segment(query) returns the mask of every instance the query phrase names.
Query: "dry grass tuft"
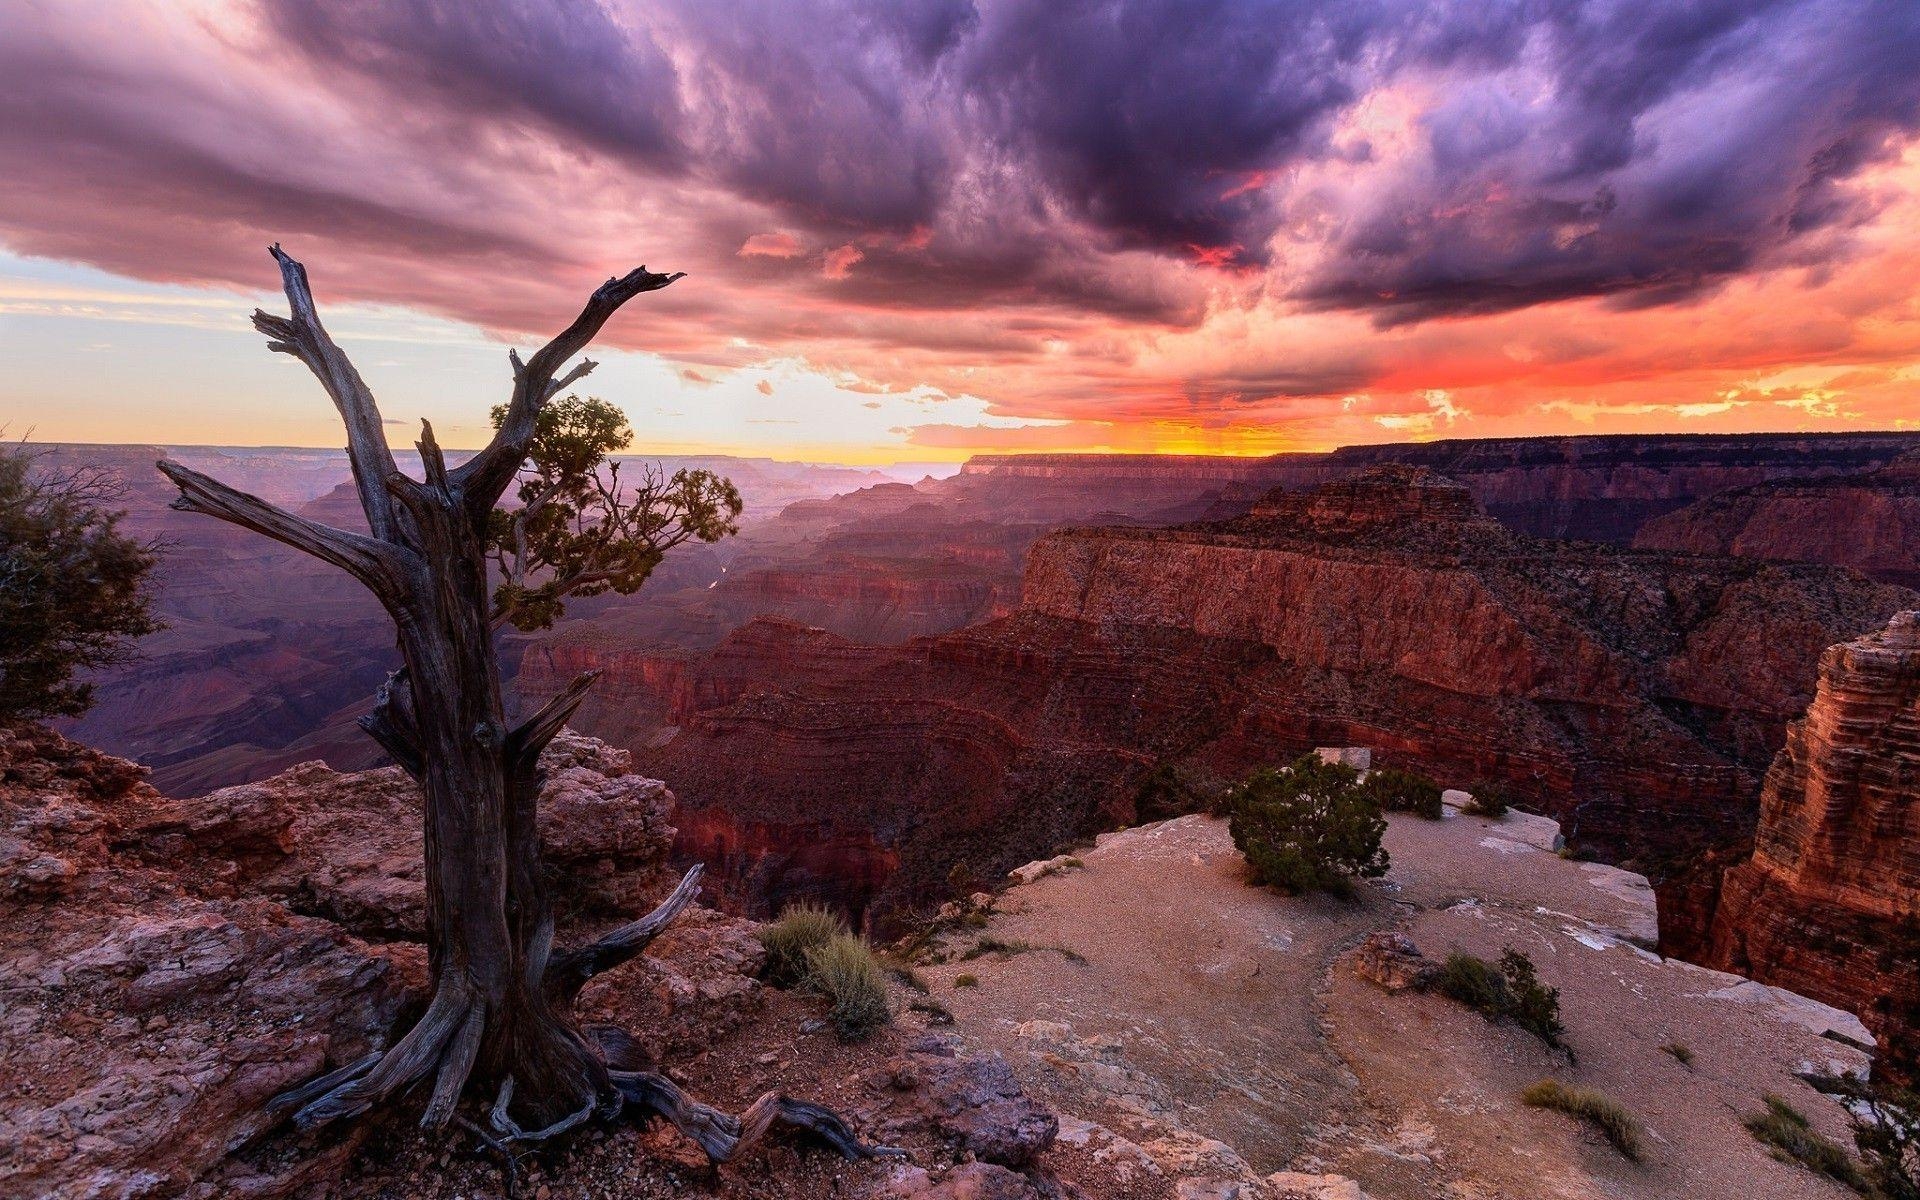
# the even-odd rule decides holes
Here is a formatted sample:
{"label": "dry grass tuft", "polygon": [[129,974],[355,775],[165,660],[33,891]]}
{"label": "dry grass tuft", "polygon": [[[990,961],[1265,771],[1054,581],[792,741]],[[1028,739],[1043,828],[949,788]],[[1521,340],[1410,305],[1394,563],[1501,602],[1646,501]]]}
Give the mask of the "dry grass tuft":
{"label": "dry grass tuft", "polygon": [[1568,1086],[1552,1079],[1544,1079],[1527,1088],[1520,1097],[1527,1105],[1561,1112],[1584,1120],[1595,1126],[1620,1153],[1632,1160],[1639,1161],[1642,1142],[1642,1128],[1638,1119],[1622,1105],[1594,1089]]}
{"label": "dry grass tuft", "polygon": [[768,981],[779,987],[793,987],[807,976],[809,953],[825,945],[836,936],[849,934],[848,925],[838,914],[823,906],[804,902],[788,905],[777,920],[762,927],[758,934],[767,955],[763,972]]}
{"label": "dry grass tuft", "polygon": [[864,940],[847,933],[837,933],[823,944],[806,953],[806,983],[832,1001],[829,1018],[844,1041],[862,1041],[891,1020],[884,972],[874,951]]}

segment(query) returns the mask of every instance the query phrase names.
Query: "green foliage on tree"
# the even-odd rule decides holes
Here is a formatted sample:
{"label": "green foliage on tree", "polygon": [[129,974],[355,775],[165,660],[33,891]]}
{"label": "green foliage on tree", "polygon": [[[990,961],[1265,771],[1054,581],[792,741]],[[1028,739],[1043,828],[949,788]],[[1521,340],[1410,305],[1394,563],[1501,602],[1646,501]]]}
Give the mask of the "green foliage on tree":
{"label": "green foliage on tree", "polygon": [[1317,889],[1348,895],[1353,877],[1381,877],[1390,863],[1381,841],[1387,825],[1378,805],[1360,785],[1358,772],[1346,764],[1322,762],[1316,755],[1305,755],[1284,769],[1263,768],[1229,790],[1224,800],[1234,842],[1246,857],[1255,883],[1297,894]]}
{"label": "green foliage on tree", "polygon": [[129,660],[133,641],[159,627],[150,610],[154,548],[118,531],[120,488],[108,474],[84,468],[63,471],[50,468],[44,454],[17,443],[0,448],[0,721],[78,715],[91,706],[92,686],[75,675]]}
{"label": "green foliage on tree", "polygon": [[[494,509],[488,525],[488,550],[501,577],[494,594],[494,620],[527,631],[549,628],[562,614],[567,597],[637,592],[670,549],[689,541],[713,542],[737,532],[742,500],[730,480],[706,470],[678,470],[669,475],[652,466],[642,467],[638,479],[621,476],[622,464],[609,456],[631,444],[633,434],[621,409],[599,398],[570,395],[550,402],[539,412],[527,463],[517,491],[518,506]],[[492,410],[497,430],[508,413],[505,404]]]}

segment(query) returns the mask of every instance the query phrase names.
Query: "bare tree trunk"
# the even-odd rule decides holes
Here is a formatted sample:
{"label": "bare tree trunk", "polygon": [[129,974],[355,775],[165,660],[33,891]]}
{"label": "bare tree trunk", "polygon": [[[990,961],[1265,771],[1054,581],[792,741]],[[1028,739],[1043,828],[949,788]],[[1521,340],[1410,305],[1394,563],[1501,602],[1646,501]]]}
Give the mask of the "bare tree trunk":
{"label": "bare tree trunk", "polygon": [[181,489],[174,507],[215,516],[272,537],[349,571],[378,597],[395,623],[406,669],[389,680],[363,727],[421,784],[432,996],[421,1020],[386,1052],[342,1067],[273,1101],[303,1128],[357,1115],[431,1077],[422,1124],[438,1129],[452,1120],[470,1080],[496,1090],[489,1135],[461,1119],[489,1142],[539,1140],[626,1105],[664,1116],[688,1132],[717,1160],[732,1156],[776,1121],[809,1129],[849,1156],[878,1154],[824,1109],[769,1093],[738,1119],[691,1100],[661,1076],[627,1070],[629,1038],[615,1030],[585,1035],[571,1015],[572,1001],[587,979],[635,957],[698,892],[697,868],[657,911],[584,947],[557,955],[537,828],[540,754],[583,698],[593,677],[585,676],[516,729],[506,726],[492,626],[484,537],[487,517],[524,462],[541,405],[594,366],[587,361],[558,379],[559,370],[629,298],[680,278],[638,270],[602,285],[570,327],[524,364],[514,355],[515,393],[493,443],[457,470],[449,470],[428,426],[419,442],[425,478],[417,481],[397,471],[372,394],[320,323],[303,267],[274,247],[293,316],[254,315],[271,348],[302,359],[327,388],[349,433],[349,455],[370,535],[321,526],[168,461],[158,465]]}

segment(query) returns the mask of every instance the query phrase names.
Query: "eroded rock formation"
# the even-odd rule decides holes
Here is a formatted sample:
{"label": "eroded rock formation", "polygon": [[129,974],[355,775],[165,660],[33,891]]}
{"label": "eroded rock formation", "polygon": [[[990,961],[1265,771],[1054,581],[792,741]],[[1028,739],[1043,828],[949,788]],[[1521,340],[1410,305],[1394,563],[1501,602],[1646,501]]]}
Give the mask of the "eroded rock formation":
{"label": "eroded rock formation", "polygon": [[1831,647],[1821,658],[1818,692],[1802,720],[1794,722],[1765,779],[1752,857],[1725,873],[1703,953],[1706,962],[1787,987],[1862,1014],[1892,1066],[1910,1076],[1920,1068],[1920,613],[1902,612],[1880,632]]}

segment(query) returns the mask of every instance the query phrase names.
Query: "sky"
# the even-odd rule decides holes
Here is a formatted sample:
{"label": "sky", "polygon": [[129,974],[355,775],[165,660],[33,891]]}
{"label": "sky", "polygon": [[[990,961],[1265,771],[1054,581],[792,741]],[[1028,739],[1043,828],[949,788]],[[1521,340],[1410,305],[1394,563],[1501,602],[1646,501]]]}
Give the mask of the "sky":
{"label": "sky", "polygon": [[1910,0],[790,0],[415,0],[247,0],[239,3],[10,0],[0,18],[0,427],[38,440],[335,446],[343,440],[325,396],[294,360],[269,353],[245,320],[252,307],[282,308],[269,242],[307,263],[325,319],[371,383],[399,443],[428,417],[447,446],[478,446],[510,384],[506,348],[529,351],[566,324],[600,280],[642,264],[688,277],[630,304],[605,330],[586,390],[623,406],[644,449],[859,463],[948,460],[1004,451],[1274,452],[1407,439],[1610,432],[1920,428],[1920,4]]}

